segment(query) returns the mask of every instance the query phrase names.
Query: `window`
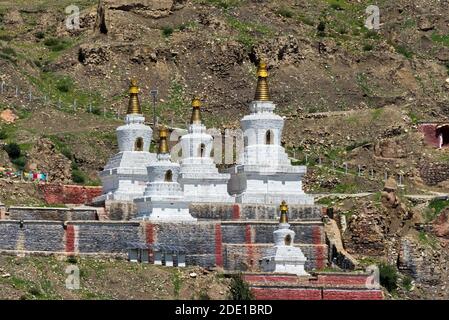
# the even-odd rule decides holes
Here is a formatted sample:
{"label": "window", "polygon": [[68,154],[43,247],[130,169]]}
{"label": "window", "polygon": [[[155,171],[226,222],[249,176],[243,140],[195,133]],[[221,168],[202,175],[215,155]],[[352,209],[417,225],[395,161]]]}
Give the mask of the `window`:
{"label": "window", "polygon": [[274,144],[274,136],[272,130],[268,130],[266,133],[265,138],[265,143],[268,144]]}
{"label": "window", "polygon": [[135,145],[134,150],[137,151],[143,151],[143,146],[144,144],[143,139],[142,137],[138,137],[135,142]]}
{"label": "window", "polygon": [[173,179],[173,175],[171,170],[169,170],[165,173],[165,177],[164,181],[167,182],[173,182],[172,179]]}
{"label": "window", "polygon": [[203,142],[200,146],[199,151],[199,156],[201,157],[205,157],[206,149],[205,143],[204,145]]}
{"label": "window", "polygon": [[287,235],[284,240],[286,246],[290,246],[292,241],[291,236],[289,235]]}

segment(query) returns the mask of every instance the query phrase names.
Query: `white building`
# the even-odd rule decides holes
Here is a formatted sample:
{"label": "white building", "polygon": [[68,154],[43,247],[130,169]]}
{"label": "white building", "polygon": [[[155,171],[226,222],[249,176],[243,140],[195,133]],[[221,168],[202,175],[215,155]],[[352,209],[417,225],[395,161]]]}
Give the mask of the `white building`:
{"label": "white building", "polygon": [[290,225],[288,222],[288,207],[284,200],[280,207],[281,214],[279,228],[273,232],[275,244],[273,248],[269,249],[266,256],[261,259],[261,268],[266,272],[286,273],[295,274],[301,276],[308,275],[304,268],[305,263],[307,259],[302,252],[301,249],[293,246],[295,234],[295,232],[290,229]]}
{"label": "white building", "polygon": [[258,80],[255,98],[249,105],[250,114],[245,116],[241,121],[244,139],[244,150],[237,162],[236,166],[229,171],[232,175],[230,193],[237,193],[236,203],[256,203],[275,204],[285,200],[292,204],[314,204],[314,198],[305,194],[302,188],[302,179],[306,171],[306,166],[292,166],[287,154],[281,145],[281,141],[284,119],[278,115],[274,113],[275,105],[270,99],[267,80],[268,74],[265,63],[260,63],[257,74]]}
{"label": "white building", "polygon": [[139,91],[136,80],[132,80],[129,91],[130,96],[127,114],[125,118],[125,124],[116,129],[118,142],[119,152],[112,157],[99,175],[103,186],[103,195],[95,199],[95,201],[113,200],[126,201],[131,201],[138,196],[142,196],[146,186],[147,178],[147,166],[156,159],[156,155],[149,152],[153,132],[152,129],[144,124],[145,119],[142,113],[138,95]]}
{"label": "white building", "polygon": [[167,138],[168,134],[167,129],[163,128],[159,133],[160,140],[159,143],[159,151],[157,157],[157,161],[153,162],[148,168],[148,174],[149,182],[147,185],[143,196],[135,198],[134,202],[137,208],[137,220],[146,220],[162,222],[194,222],[197,220],[191,216],[189,210],[189,201],[185,200],[181,185],[177,182],[180,169],[180,165],[171,161],[171,157],[168,148]]}
{"label": "white building", "polygon": [[190,125],[188,129],[188,134],[181,137],[182,156],[181,163],[180,177],[179,181],[183,187],[185,198],[192,202],[223,202],[232,203],[236,200],[228,194],[227,189],[228,180],[230,179],[230,174],[225,174],[219,173],[211,155],[213,147],[213,137],[206,133],[206,127],[201,121],[201,110],[200,112],[201,103],[199,99],[195,98],[192,102],[192,115]]}

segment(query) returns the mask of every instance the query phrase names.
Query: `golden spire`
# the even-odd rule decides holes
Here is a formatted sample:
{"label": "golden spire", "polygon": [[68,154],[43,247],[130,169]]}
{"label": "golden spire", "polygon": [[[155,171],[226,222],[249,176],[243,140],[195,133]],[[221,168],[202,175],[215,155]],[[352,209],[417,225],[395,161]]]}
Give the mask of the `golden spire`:
{"label": "golden spire", "polygon": [[201,124],[201,112],[200,108],[201,106],[201,102],[199,98],[197,97],[195,97],[192,101],[191,106],[192,104],[192,109],[191,124]]}
{"label": "golden spire", "polygon": [[282,201],[281,206],[280,204],[280,208],[281,214],[279,223],[288,223],[288,206],[285,201]]}
{"label": "golden spire", "polygon": [[128,107],[127,114],[142,114],[142,110],[140,104],[138,96],[139,92],[140,91],[138,86],[137,85],[137,81],[136,79],[132,79],[130,84],[129,93],[130,94],[129,103]]}
{"label": "golden spire", "polygon": [[159,139],[160,137],[159,144],[159,148],[158,153],[161,154],[165,154],[169,152],[168,143],[167,144],[168,131],[166,127],[165,126],[159,129]]}
{"label": "golden spire", "polygon": [[267,68],[267,66],[265,62],[261,60],[258,67],[257,73],[258,79],[256,92],[254,100],[257,101],[270,101],[270,97],[267,79],[268,75]]}

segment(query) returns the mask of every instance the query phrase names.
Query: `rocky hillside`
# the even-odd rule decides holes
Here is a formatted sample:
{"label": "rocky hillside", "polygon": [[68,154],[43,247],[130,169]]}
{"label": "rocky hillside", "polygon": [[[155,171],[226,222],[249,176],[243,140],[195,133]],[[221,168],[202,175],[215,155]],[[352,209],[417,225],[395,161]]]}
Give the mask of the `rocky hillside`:
{"label": "rocky hillside", "polygon": [[[0,96],[0,108],[12,110],[20,118],[13,124],[2,123],[0,136],[5,143],[16,142],[21,146],[25,159],[11,163],[5,152],[0,158],[5,165],[50,168],[52,181],[98,184],[97,172],[116,149],[114,129],[120,121],[115,118],[125,113],[127,81],[131,77],[138,77],[143,90],[143,106],[148,119],[152,119],[149,90],[155,86],[159,90],[157,114],[161,121],[182,128],[189,117],[189,100],[194,93],[203,97],[206,125],[221,128],[237,127],[239,119],[247,112],[246,103],[253,98],[255,84],[255,64],[262,58],[268,61],[272,96],[287,123],[283,141],[291,154],[303,162],[306,152],[313,165],[320,156],[329,165],[333,160],[340,165],[346,160],[354,168],[360,165],[369,170],[376,170],[379,182],[385,168],[393,174],[400,172],[408,179],[411,190],[424,191],[442,186],[426,186],[419,175],[423,163],[448,161],[448,153],[425,147],[415,129],[418,121],[447,120],[449,53],[448,7],[445,1],[424,1],[418,5],[413,1],[376,1],[380,9],[381,27],[377,33],[364,27],[368,1],[332,0],[275,1],[247,0],[153,0],[41,1],[3,1],[0,5],[0,80],[6,85]],[[310,186],[310,190],[366,189],[366,179],[351,185],[341,179],[332,184],[333,176],[311,168],[312,177],[325,182]],[[65,8],[72,3],[80,8],[80,29],[67,29]]]}

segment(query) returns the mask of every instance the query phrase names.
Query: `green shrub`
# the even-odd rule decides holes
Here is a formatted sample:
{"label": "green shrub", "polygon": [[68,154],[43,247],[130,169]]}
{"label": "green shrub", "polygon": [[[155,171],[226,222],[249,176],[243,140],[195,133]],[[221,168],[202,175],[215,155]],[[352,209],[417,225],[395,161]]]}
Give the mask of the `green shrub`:
{"label": "green shrub", "polygon": [[1,35],[0,36],[0,40],[8,42],[14,39],[14,36],[13,35],[3,34]]}
{"label": "green shrub", "polygon": [[410,276],[406,275],[402,280],[401,284],[402,288],[403,288],[407,291],[411,291],[412,287],[412,283],[413,279]]}
{"label": "green shrub", "polygon": [[72,170],[72,179],[74,183],[83,184],[86,180],[86,178],[83,172],[78,169],[74,170]]}
{"label": "green shrub", "polygon": [[363,46],[363,50],[366,51],[370,51],[374,49],[372,48],[374,48],[372,44],[366,44]]}
{"label": "green shrub", "polygon": [[78,261],[76,256],[70,255],[72,256],[68,256],[67,258],[67,262],[73,264],[77,264]]}
{"label": "green shrub", "polygon": [[25,168],[27,160],[25,156],[21,156],[17,158],[12,160],[12,163],[17,166],[20,170],[23,170]]}
{"label": "green shrub", "polygon": [[62,79],[57,80],[56,87],[60,92],[67,93],[71,91],[73,87],[73,82],[71,78],[67,77],[60,78]]}
{"label": "green shrub", "polygon": [[211,299],[206,289],[202,289],[199,294],[198,299],[199,300],[211,300]]}
{"label": "green shrub", "polygon": [[174,30],[172,27],[168,26],[164,26],[162,29],[162,33],[164,37],[169,37],[173,34]]}
{"label": "green shrub", "polygon": [[320,21],[317,27],[317,32],[318,36],[322,36],[321,37],[325,36],[326,24],[324,21]]}
{"label": "green shrub", "polygon": [[45,32],[41,31],[39,31],[35,33],[35,37],[38,39],[44,39],[45,37]]}
{"label": "green shrub", "polygon": [[398,276],[396,268],[394,266],[383,263],[378,266],[379,268],[379,276],[380,284],[384,287],[390,292],[394,292],[397,288],[397,284]]}
{"label": "green shrub", "polygon": [[4,149],[8,155],[11,159],[16,159],[20,157],[21,155],[21,151],[20,146],[16,143],[10,143],[6,145],[5,144]]}
{"label": "green shrub", "polygon": [[286,7],[281,7],[275,12],[281,16],[287,18],[292,18],[294,16],[294,12],[288,8]]}
{"label": "green shrub", "polygon": [[432,200],[431,200],[428,206],[429,208],[434,210],[436,216],[437,215],[441,212],[441,211],[447,207],[449,207],[449,200],[439,199],[434,199]]}
{"label": "green shrub", "polygon": [[15,50],[13,48],[9,47],[3,47],[1,50],[3,54],[14,57],[17,55]]}
{"label": "green shrub", "polygon": [[0,130],[0,140],[4,140],[8,138],[8,135],[6,130],[2,128]]}
{"label": "green shrub", "polygon": [[409,59],[411,59],[413,56],[413,52],[410,51],[406,46],[400,45],[395,47],[396,51],[404,56]]}
{"label": "green shrub", "polygon": [[64,39],[57,38],[51,37],[53,38],[49,38],[44,41],[44,45],[54,52],[57,52],[62,51],[68,47],[70,46],[69,42]]}
{"label": "green shrub", "polygon": [[254,298],[253,294],[250,289],[248,283],[244,281],[241,273],[240,273],[233,276],[229,287],[230,291],[230,295],[229,299],[232,300],[253,300]]}

